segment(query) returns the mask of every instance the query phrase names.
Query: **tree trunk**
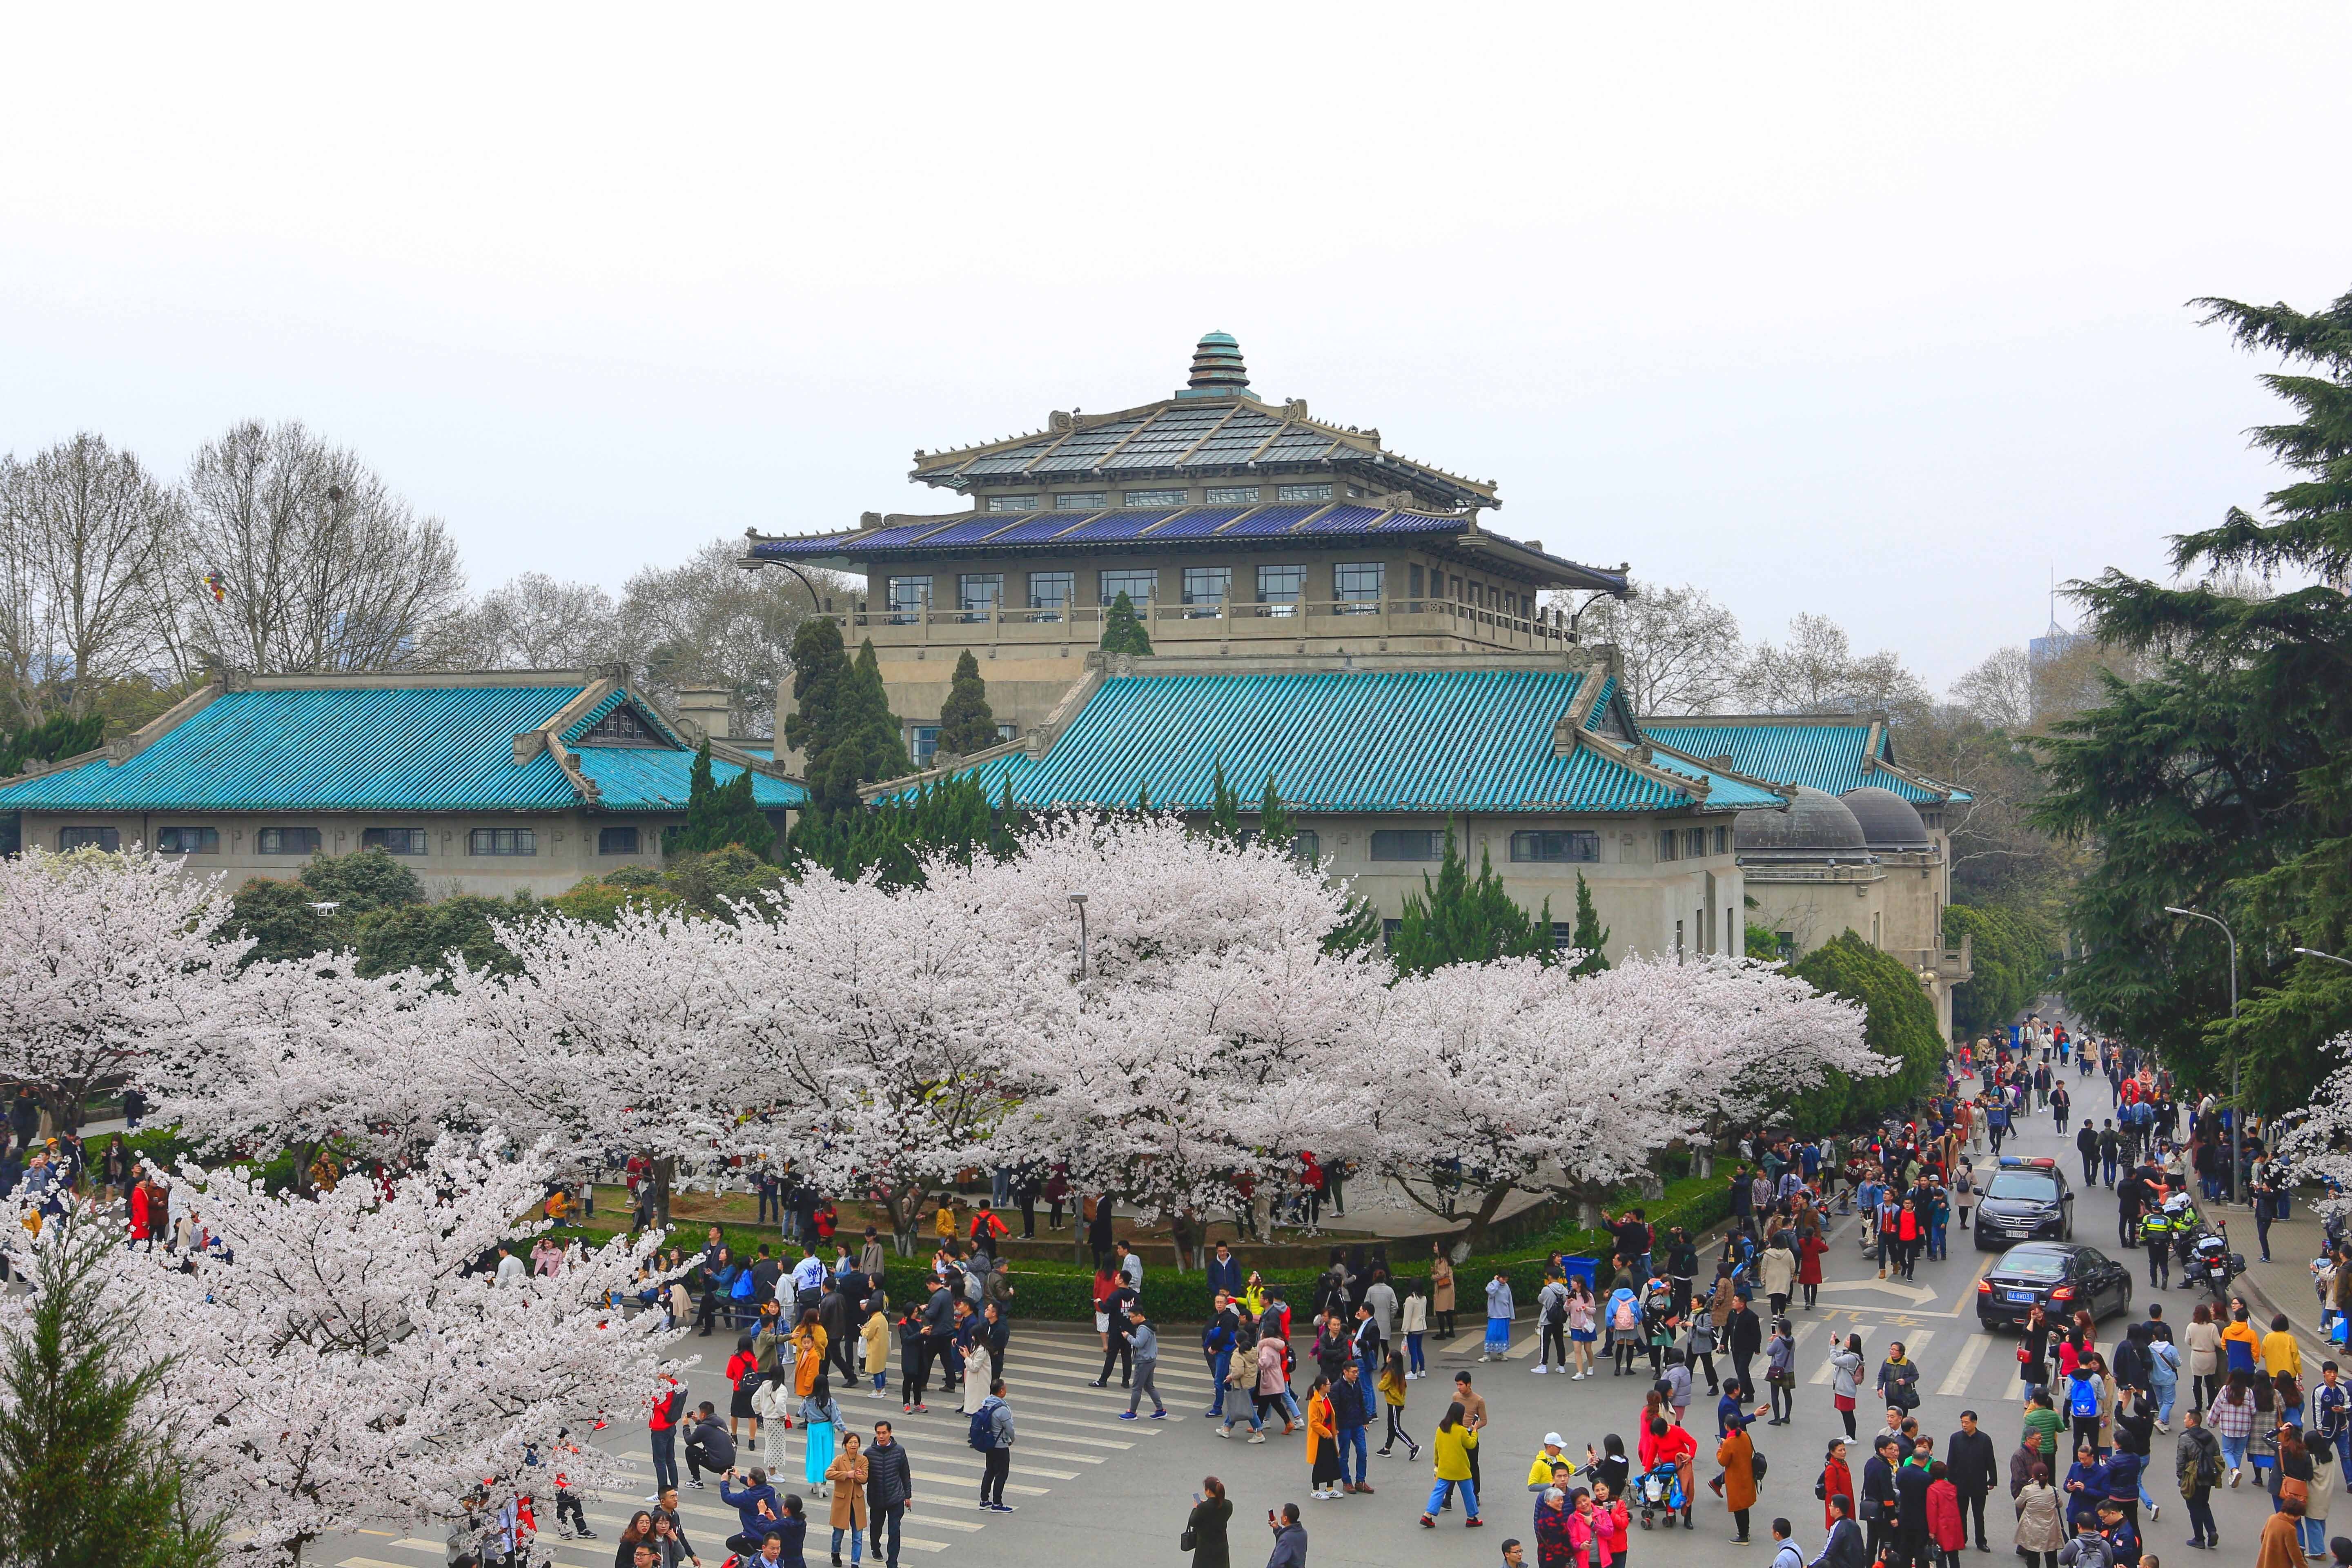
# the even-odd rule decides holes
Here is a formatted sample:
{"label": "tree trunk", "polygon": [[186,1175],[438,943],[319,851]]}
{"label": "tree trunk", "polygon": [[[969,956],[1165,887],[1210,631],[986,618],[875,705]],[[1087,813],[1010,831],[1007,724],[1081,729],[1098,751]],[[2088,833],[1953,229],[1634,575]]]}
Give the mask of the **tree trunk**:
{"label": "tree trunk", "polygon": [[1474,1256],[1482,1249],[1486,1232],[1501,1205],[1513,1189],[1512,1184],[1506,1183],[1489,1188],[1483,1195],[1478,1208],[1471,1219],[1467,1238]]}
{"label": "tree trunk", "polygon": [[666,1230],[670,1226],[672,1192],[676,1170],[676,1157],[665,1155],[655,1158],[651,1163],[656,1224]]}

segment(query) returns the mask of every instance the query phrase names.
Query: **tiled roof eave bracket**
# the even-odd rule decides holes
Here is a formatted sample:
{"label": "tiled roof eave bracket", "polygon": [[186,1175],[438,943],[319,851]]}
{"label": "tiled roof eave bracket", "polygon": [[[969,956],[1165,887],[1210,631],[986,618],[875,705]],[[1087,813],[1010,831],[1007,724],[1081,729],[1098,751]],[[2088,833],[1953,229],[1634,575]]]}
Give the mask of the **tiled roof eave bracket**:
{"label": "tiled roof eave bracket", "polygon": [[1634,748],[1617,743],[1580,727],[1574,731],[1574,743],[1649,781],[1687,796],[1693,805],[1704,804],[1712,788],[1707,781],[1690,777],[1656,765]]}

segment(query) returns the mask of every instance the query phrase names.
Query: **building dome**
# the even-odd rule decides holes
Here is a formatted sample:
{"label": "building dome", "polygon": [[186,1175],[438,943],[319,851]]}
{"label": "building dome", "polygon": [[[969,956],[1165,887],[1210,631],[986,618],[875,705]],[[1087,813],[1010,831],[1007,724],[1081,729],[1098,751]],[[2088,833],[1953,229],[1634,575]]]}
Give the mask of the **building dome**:
{"label": "building dome", "polygon": [[1869,785],[1846,791],[1839,798],[1861,825],[1866,845],[1874,850],[1904,851],[1926,851],[1934,847],[1917,810],[1896,793],[1881,786]]}
{"label": "building dome", "polygon": [[1734,847],[1742,858],[1792,860],[1866,859],[1867,848],[1864,827],[1842,799],[1818,789],[1797,785],[1794,797],[1784,807],[1739,811],[1735,821]]}

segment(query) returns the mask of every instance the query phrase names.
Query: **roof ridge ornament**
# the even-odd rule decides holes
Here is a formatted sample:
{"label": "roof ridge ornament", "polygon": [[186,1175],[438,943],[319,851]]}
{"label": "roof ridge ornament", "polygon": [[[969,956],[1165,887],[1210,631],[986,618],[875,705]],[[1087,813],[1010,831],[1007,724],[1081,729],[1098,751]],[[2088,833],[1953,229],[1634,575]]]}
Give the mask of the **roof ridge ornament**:
{"label": "roof ridge ornament", "polygon": [[1188,385],[1175,395],[1181,398],[1225,397],[1249,395],[1249,379],[1236,340],[1223,331],[1213,331],[1203,334],[1195,346]]}

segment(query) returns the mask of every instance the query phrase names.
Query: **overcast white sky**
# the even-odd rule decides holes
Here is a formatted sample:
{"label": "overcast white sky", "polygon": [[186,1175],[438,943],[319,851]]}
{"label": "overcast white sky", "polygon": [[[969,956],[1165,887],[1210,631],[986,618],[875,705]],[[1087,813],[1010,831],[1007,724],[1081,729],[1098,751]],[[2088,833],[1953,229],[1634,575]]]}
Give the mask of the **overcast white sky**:
{"label": "overcast white sky", "polygon": [[911,454],[1041,426],[1049,409],[1122,407],[1173,390],[1201,331],[1235,333],[1260,394],[1381,430],[1391,448],[1502,484],[1497,527],[1571,556],[1707,587],[1758,636],[1815,609],[1941,683],[2042,625],[2047,576],[2159,568],[2162,540],[2273,484],[2242,432],[2267,413],[2256,370],[2183,304],[2208,292],[2315,306],[2352,287],[2352,205],[2339,198],[2352,6],[1969,6],[1582,7],[17,7],[0,103],[0,448],[23,453],[90,427],[171,470],[233,418],[299,418],[360,452],[457,533],[478,586],[530,567],[612,585],[718,534],[846,527],[859,511],[949,505],[904,480]]}

